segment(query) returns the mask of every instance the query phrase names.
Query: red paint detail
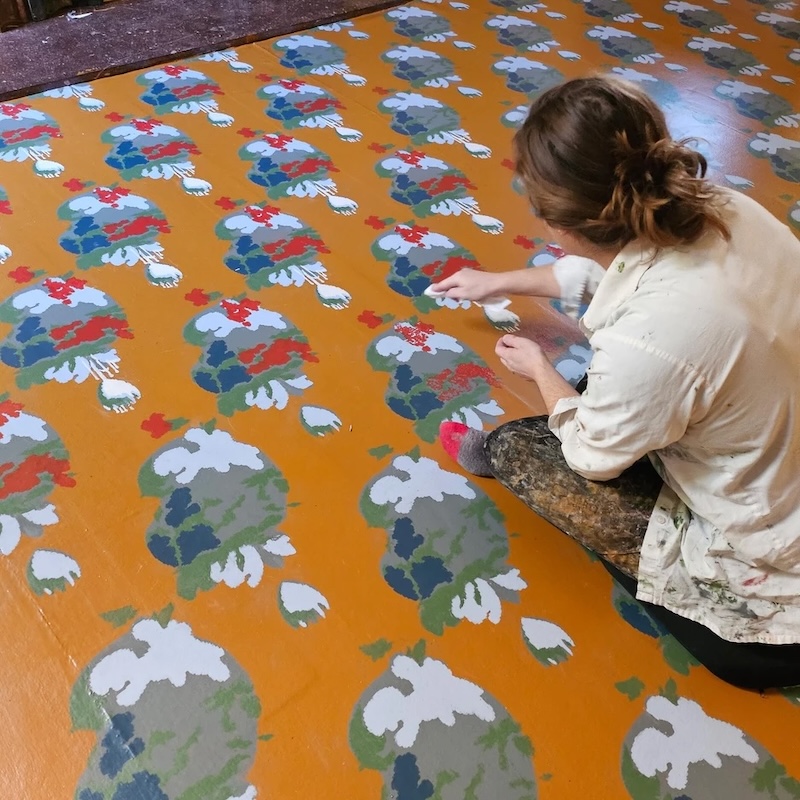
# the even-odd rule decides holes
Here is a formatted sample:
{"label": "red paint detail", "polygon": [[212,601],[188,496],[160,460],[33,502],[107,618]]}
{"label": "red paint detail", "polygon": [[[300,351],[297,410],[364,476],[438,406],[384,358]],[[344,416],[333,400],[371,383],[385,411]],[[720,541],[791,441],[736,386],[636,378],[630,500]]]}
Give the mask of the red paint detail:
{"label": "red paint detail", "polygon": [[36,125],[31,127],[3,131],[2,141],[7,145],[21,144],[25,142],[29,142],[50,136],[58,138],[60,134],[58,127],[50,125]]}
{"label": "red paint detail", "polygon": [[428,193],[431,197],[435,197],[439,195],[454,192],[460,189],[474,189],[476,188],[465,175],[459,175],[447,174],[431,178],[419,183],[420,187]]}
{"label": "red paint detail", "polygon": [[126,239],[130,237],[141,236],[145,234],[153,232],[158,233],[170,233],[170,226],[166,220],[148,215],[132,219],[109,223],[102,228],[103,232],[106,233],[111,242],[115,242]]}
{"label": "red paint detail", "polygon": [[93,193],[98,199],[101,202],[116,208],[118,205],[117,201],[121,198],[129,196],[131,192],[127,189],[122,187],[111,188],[103,187],[98,187],[93,189]]}
{"label": "red paint detail", "polygon": [[21,284],[29,282],[35,277],[35,273],[27,266],[20,266],[15,269],[8,272],[8,276],[17,283]]}
{"label": "red paint detail", "polygon": [[71,487],[75,485],[75,480],[69,474],[70,465],[68,459],[58,459],[47,453],[29,455],[24,461],[17,465],[10,463],[0,464],[0,500],[18,494],[35,489],[41,482],[40,475],[49,475],[54,484],[66,487]]}
{"label": "red paint detail", "polygon": [[127,320],[106,315],[92,317],[86,321],[78,320],[68,324],[51,329],[50,336],[57,342],[56,350],[62,351],[86,342],[95,342],[101,340],[109,335],[114,335],[120,338],[131,339],[133,335],[129,328]]}
{"label": "red paint detail", "polygon": [[140,152],[150,161],[154,161],[181,155],[185,153],[196,155],[200,153],[199,149],[194,143],[186,141],[174,141],[170,142],[142,147]]}
{"label": "red paint detail", "polygon": [[[0,401],[0,428],[11,418],[17,418],[24,407],[21,403],[17,403],[9,400]],[[0,438],[2,438],[2,434],[0,431]]]}
{"label": "red paint detail", "polygon": [[111,121],[115,122],[119,122],[125,119],[124,115],[117,112],[110,112],[104,116]]}
{"label": "red paint detail", "polygon": [[323,98],[325,97],[309,101],[302,101],[296,104],[296,108],[302,113],[308,115],[314,115],[318,112],[325,112],[330,110],[343,108],[343,104],[338,100],[334,98]]}
{"label": "red paint detail", "polygon": [[415,325],[404,323],[395,324],[395,330],[411,345],[419,348],[424,352],[430,352],[430,348],[427,344],[428,337],[436,331],[432,324],[420,322]]}
{"label": "red paint detail", "polygon": [[210,296],[200,288],[195,288],[183,296],[187,301],[198,307],[207,305],[210,301]]}
{"label": "red paint detail", "polygon": [[319,158],[309,158],[303,161],[297,161],[283,164],[280,168],[288,177],[293,179],[305,175],[315,173],[321,169],[330,171],[332,167],[332,163],[329,159]]}
{"label": "red paint detail", "polygon": [[166,420],[163,413],[153,413],[147,419],[143,420],[140,426],[142,430],[148,432],[152,438],[157,439],[161,437],[172,430],[172,426],[170,422]]}
{"label": "red paint detail", "polygon": [[244,127],[237,131],[237,134],[246,138],[252,138],[256,136],[256,132],[250,128]]}
{"label": "red paint detail", "polygon": [[536,243],[531,239],[522,235],[517,235],[513,241],[514,244],[528,250],[532,250],[536,247]]}
{"label": "red paint detail", "polygon": [[212,94],[219,95],[224,94],[220,87],[214,84],[207,83],[203,84],[197,84],[190,86],[171,87],[171,91],[178,99],[187,99]]}
{"label": "red paint detail", "polygon": [[[299,80],[281,79],[278,84],[289,91],[297,91],[307,85],[305,82]],[[266,76],[266,80],[271,80],[271,76]]]}
{"label": "red paint detail", "polygon": [[515,164],[510,158],[506,158],[501,161],[501,165],[512,171],[515,171]]}
{"label": "red paint detail", "polygon": [[134,119],[129,124],[137,131],[148,134],[152,134],[153,131],[158,124],[156,121],[143,119]]}
{"label": "red paint detail", "polygon": [[403,225],[399,225],[394,228],[404,241],[411,243],[418,246],[422,241],[423,237],[429,233],[431,230],[423,226],[413,224],[409,226]]}
{"label": "red paint detail", "polygon": [[295,141],[294,137],[283,134],[264,134],[261,139],[275,149],[285,151],[287,145]]}
{"label": "red paint detail", "polygon": [[285,239],[263,245],[261,249],[277,262],[289,258],[306,255],[310,249],[317,253],[328,254],[330,251],[321,239],[314,237],[305,235],[303,236],[295,236],[289,239]]}
{"label": "red paint detail", "polygon": [[30,106],[24,104],[0,103],[0,114],[13,119],[17,119],[22,112],[30,110]]}
{"label": "red paint detail", "polygon": [[215,201],[215,205],[225,210],[231,210],[237,207],[235,202],[231,198],[224,196]]}
{"label": "red paint detail", "polygon": [[10,202],[6,200],[0,202],[0,214],[11,215],[13,213]]}
{"label": "red paint detail", "polygon": [[188,71],[188,67],[177,65],[167,65],[162,68],[165,73],[173,77],[177,77],[183,74]]}
{"label": "red paint detail", "polygon": [[316,363],[320,360],[311,351],[309,344],[292,339],[279,339],[274,341],[268,346],[262,343],[239,353],[238,358],[240,362],[247,365],[247,374],[256,375],[262,373],[275,366],[282,366],[289,363],[295,355],[299,355],[303,361]]}
{"label": "red paint detail", "polygon": [[426,382],[431,389],[436,392],[439,400],[446,402],[460,396],[481,383],[485,382],[492,386],[497,387],[501,385],[497,377],[491,369],[474,363],[460,363],[454,370],[446,369],[436,375],[429,377]]}
{"label": "red paint detail", "polygon": [[383,230],[386,226],[383,220],[379,218],[375,215],[372,215],[364,220],[364,224],[365,224],[377,230]]}
{"label": "red paint detail", "polygon": [[437,282],[445,279],[465,268],[481,270],[480,264],[475,260],[460,255],[451,257],[443,261],[438,261],[432,262],[422,267],[420,271],[425,275],[433,279]]}
{"label": "red paint detail", "polygon": [[43,285],[48,292],[48,296],[61,302],[68,305],[71,296],[76,289],[81,289],[85,287],[87,281],[73,277],[64,280],[57,278],[48,278],[43,281]]}
{"label": "red paint detail", "polygon": [[382,96],[383,96],[387,95],[391,93],[391,92],[392,91],[382,87],[376,86],[377,87],[373,87],[372,91]]}
{"label": "red paint detail", "polygon": [[229,300],[223,299],[220,304],[228,319],[239,323],[246,327],[250,327],[249,317],[251,313],[260,309],[261,307],[258,301],[246,298],[241,301]]}
{"label": "red paint detail", "polygon": [[377,142],[373,142],[368,145],[368,149],[369,149],[377,153],[383,153],[389,148]]}
{"label": "red paint detail", "polygon": [[549,243],[551,244],[546,245],[546,250],[557,259],[567,256],[567,252],[562,248],[558,245],[554,243]]}
{"label": "red paint detail", "polygon": [[63,183],[64,188],[74,193],[80,191],[85,188],[85,184],[77,178],[73,178]]}
{"label": "red paint detail", "polygon": [[359,322],[367,326],[368,328],[373,329],[383,324],[383,319],[375,314],[375,312],[370,310],[365,310],[356,318]]}
{"label": "red paint detail", "polygon": [[415,150],[413,151],[398,151],[396,155],[402,162],[418,167],[422,159],[426,157],[425,152]]}

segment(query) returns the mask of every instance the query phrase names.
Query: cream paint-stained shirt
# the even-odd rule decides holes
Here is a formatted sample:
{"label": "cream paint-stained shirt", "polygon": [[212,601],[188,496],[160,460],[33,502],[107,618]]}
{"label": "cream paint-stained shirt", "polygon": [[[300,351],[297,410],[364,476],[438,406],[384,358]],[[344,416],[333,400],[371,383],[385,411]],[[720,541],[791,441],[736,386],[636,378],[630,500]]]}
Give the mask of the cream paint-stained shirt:
{"label": "cream paint-stained shirt", "polygon": [[733,235],[729,243],[712,233],[691,246],[646,252],[636,242],[626,246],[602,276],[598,265],[569,258],[555,270],[566,300],[575,308],[585,293],[594,295],[580,324],[594,349],[584,396],[559,400],[549,421],[571,469],[588,478],[601,481],[613,478],[648,453],[665,484],[652,515],[641,550],[637,597],[703,624],[728,641],[781,644],[800,642],[800,244],[789,229],[753,200],[728,190],[724,213]]}

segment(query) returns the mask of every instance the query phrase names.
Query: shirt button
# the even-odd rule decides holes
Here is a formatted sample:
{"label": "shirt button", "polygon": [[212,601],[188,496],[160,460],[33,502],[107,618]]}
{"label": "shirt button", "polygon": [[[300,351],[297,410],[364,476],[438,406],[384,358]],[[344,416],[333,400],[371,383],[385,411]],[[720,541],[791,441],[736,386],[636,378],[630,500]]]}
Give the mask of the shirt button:
{"label": "shirt button", "polygon": [[667,524],[668,521],[666,516],[662,514],[658,514],[657,516],[656,514],[656,522],[659,524],[663,525]]}

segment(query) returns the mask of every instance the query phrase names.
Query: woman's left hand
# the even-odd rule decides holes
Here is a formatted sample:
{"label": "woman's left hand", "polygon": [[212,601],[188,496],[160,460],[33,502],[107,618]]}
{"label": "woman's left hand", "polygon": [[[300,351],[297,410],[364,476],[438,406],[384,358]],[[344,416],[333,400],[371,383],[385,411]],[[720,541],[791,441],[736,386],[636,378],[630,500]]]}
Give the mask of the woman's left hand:
{"label": "woman's left hand", "polygon": [[546,358],[540,346],[535,342],[523,337],[507,334],[500,338],[496,346],[495,351],[504,366],[514,373],[528,380],[536,381],[540,366]]}

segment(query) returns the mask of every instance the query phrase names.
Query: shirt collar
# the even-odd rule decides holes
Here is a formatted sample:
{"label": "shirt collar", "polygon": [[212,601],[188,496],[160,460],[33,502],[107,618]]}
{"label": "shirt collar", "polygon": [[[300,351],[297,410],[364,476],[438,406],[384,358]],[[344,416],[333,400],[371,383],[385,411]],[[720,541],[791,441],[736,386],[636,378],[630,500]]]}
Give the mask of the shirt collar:
{"label": "shirt collar", "polygon": [[643,274],[652,265],[655,253],[654,248],[636,240],[624,246],[606,270],[588,307],[580,322],[580,326],[587,336],[606,326],[610,317],[636,290]]}

